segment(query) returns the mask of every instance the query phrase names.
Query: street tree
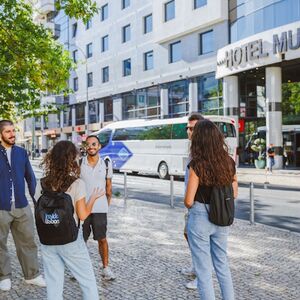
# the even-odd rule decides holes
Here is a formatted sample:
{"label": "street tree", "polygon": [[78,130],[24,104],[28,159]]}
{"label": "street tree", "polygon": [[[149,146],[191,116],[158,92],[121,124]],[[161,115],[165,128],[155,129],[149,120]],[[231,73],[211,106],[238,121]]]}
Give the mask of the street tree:
{"label": "street tree", "polygon": [[[56,105],[47,105],[41,108],[40,101],[41,95],[46,93],[61,94],[68,92],[67,85],[70,70],[73,66],[69,53],[65,50],[61,44],[54,40],[51,31],[45,28],[41,25],[33,22],[33,12],[32,3],[27,0],[2,0],[0,3],[0,118],[6,118],[15,119],[18,117],[28,117],[31,115],[47,115],[48,113],[57,111]],[[90,0],[59,0],[55,3],[58,9],[64,9],[66,13],[71,17],[80,18],[85,22],[97,11],[96,4]]]}

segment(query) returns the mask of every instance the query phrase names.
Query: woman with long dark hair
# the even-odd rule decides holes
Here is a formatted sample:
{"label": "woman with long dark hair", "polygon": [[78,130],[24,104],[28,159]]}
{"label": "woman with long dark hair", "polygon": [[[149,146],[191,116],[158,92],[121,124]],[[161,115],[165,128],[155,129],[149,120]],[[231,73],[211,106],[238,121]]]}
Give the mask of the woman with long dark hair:
{"label": "woman with long dark hair", "polygon": [[191,158],[188,184],[184,202],[186,207],[189,208],[189,215],[187,227],[188,238],[192,254],[192,257],[198,281],[198,289],[201,300],[214,300],[215,296],[213,287],[212,274],[212,262],[215,270],[224,300],[230,300],[234,299],[234,291],[227,256],[227,248],[228,226],[223,227],[215,225],[209,221],[208,216],[210,201],[210,193],[213,187],[220,187],[232,184],[235,199],[237,195],[237,181],[235,173],[235,163],[229,155],[227,146],[223,135],[214,123],[208,120],[203,120],[195,125],[193,132],[191,144]]}
{"label": "woman with long dark hair", "polygon": [[[62,245],[41,245],[42,256],[47,287],[47,299],[52,300],[58,300],[63,299],[64,270],[66,265],[79,283],[83,294],[83,299],[90,300],[99,299],[95,277],[92,265],[87,248],[82,235],[82,229],[80,226],[77,239],[75,241]],[[45,157],[41,165],[44,167],[45,177],[41,179],[41,185],[43,190],[54,192],[63,192],[71,196],[74,212],[73,216],[77,225],[79,220],[84,221],[90,214],[95,201],[105,193],[95,189],[86,204],[85,197],[86,195],[84,182],[80,178],[80,167],[78,163],[79,153],[73,143],[69,141],[59,141]],[[41,192],[37,192],[39,197]]]}

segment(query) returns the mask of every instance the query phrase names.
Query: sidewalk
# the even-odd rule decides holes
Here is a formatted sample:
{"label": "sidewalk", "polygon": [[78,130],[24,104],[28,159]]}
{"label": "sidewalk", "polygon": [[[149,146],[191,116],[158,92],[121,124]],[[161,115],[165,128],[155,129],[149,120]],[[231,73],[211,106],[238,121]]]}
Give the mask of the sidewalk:
{"label": "sidewalk", "polygon": [[264,169],[248,168],[242,168],[238,167],[237,170],[238,182],[248,183],[250,182],[263,184],[263,183],[267,182],[273,185],[279,185],[284,186],[295,187],[300,188],[300,170],[273,170],[272,174],[266,174],[266,171]]}
{"label": "sidewalk", "polygon": [[[102,281],[98,271],[98,262],[97,245],[93,240],[89,240],[88,245],[102,297],[101,299],[115,300],[120,299],[131,300],[160,299],[198,299],[197,291],[187,291],[184,286],[187,280],[178,270],[190,263],[190,253],[182,234],[184,209],[180,208],[170,209],[168,206],[129,199],[126,208],[122,199],[113,199],[109,217],[109,238],[111,265],[117,276],[116,281],[107,283]],[[237,300],[243,299],[284,300],[300,299],[300,235],[295,234],[259,224],[251,226],[246,221],[236,220],[231,229],[229,240],[229,256]],[[23,283],[21,270],[15,254],[15,248],[10,235],[8,246],[12,257],[13,277],[13,288],[9,293],[0,292],[0,299],[4,300],[19,299],[45,299],[45,289],[27,286]],[[64,299],[81,299],[81,294],[78,284],[66,276]],[[217,299],[220,299],[219,289],[217,288]]]}

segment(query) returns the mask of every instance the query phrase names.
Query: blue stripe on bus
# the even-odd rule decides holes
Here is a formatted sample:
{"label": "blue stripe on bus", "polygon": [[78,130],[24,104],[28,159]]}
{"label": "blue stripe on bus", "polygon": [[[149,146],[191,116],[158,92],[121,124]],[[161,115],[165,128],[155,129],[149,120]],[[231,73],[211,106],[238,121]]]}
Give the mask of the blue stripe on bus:
{"label": "blue stripe on bus", "polygon": [[101,148],[100,153],[101,157],[105,158],[106,157],[110,157],[114,169],[121,169],[125,164],[131,157],[133,154],[124,144],[123,142],[114,142],[110,143],[102,149]]}

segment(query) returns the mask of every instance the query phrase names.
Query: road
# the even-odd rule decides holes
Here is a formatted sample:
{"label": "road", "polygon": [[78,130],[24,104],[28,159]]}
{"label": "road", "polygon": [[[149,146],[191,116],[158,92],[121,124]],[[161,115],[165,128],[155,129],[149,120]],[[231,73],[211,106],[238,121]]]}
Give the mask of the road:
{"label": "road", "polygon": [[[255,188],[254,192],[255,206],[255,222],[257,222],[293,231],[300,232],[300,191]],[[155,177],[143,176],[139,175],[137,176],[127,175],[128,200],[133,199],[139,199],[144,201],[165,204],[170,204],[170,181],[159,179]],[[245,220],[249,220],[249,213],[250,209],[249,200],[249,188],[242,185],[239,189],[239,195],[236,201],[236,217]],[[175,180],[174,183],[174,206],[183,207],[184,182]],[[114,174],[113,183],[113,195],[122,197],[124,194],[124,174]],[[42,176],[41,170],[34,166],[34,170],[38,179]]]}

